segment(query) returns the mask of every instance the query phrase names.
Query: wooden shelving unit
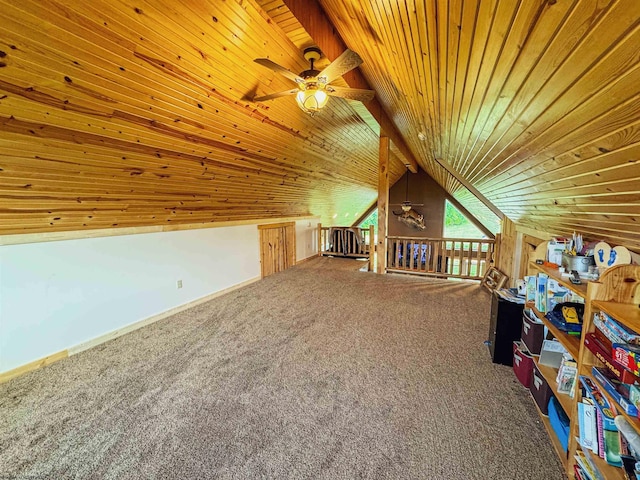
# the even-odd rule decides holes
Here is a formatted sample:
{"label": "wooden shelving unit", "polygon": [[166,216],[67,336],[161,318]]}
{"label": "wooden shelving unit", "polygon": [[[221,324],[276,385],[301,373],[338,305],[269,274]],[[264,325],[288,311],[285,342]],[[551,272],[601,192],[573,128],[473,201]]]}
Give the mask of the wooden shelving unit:
{"label": "wooden shelving unit", "polygon": [[[628,265],[612,267],[604,273],[598,282],[589,282],[578,285],[572,284],[567,277],[562,277],[558,270],[531,263],[529,274],[544,273],[561,285],[585,299],[584,325],[581,336],[573,336],[561,331],[548,321],[543,314],[527,303],[526,308],[532,308],[537,317],[541,319],[550,332],[565,348],[577,362],[580,375],[591,375],[591,367],[600,363],[584,345],[583,340],[586,333],[593,332],[595,328],[592,322],[593,313],[600,310],[634,330],[640,333],[640,267]],[[580,399],[576,385],[576,399],[557,392],[556,369],[538,364],[539,371],[543,375],[571,422],[570,427],[568,457],[566,457],[548,420],[538,409],[542,422],[547,430],[552,444],[564,466],[568,477],[574,478],[573,470],[575,462],[574,455],[580,447],[576,439],[579,435],[577,416],[577,403]],[[606,480],[621,480],[625,478],[623,470],[608,464],[598,456],[594,461],[600,472]],[[640,420],[621,412],[639,432],[640,430]],[[609,397],[609,401],[615,406],[615,401]]]}
{"label": "wooden shelving unit", "polygon": [[531,262],[530,267],[540,272],[545,273],[551,278],[559,282],[559,283],[573,292],[586,299],[588,283],[584,283],[577,285],[570,282],[569,277],[563,277],[560,273],[557,268],[551,268],[544,265],[539,265]]}
{"label": "wooden shelving unit", "polygon": [[529,302],[524,306],[527,308],[531,308],[539,319],[540,319],[556,339],[561,342],[574,359],[578,359],[581,342],[581,336],[577,335],[570,335],[560,330],[553,324],[546,319],[545,315],[537,310],[533,304]]}

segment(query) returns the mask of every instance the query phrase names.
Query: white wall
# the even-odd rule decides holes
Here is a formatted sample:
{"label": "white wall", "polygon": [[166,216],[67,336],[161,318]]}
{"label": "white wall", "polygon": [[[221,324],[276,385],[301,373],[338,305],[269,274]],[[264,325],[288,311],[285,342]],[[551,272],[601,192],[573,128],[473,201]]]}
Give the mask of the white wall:
{"label": "white wall", "polygon": [[[0,373],[88,341],[112,331],[260,276],[259,235],[256,225],[202,229],[12,245],[0,247]],[[296,222],[297,240],[296,245],[298,261],[316,253],[312,229],[315,223],[306,220]],[[182,280],[183,288],[177,289],[177,280]]]}
{"label": "white wall", "polygon": [[300,261],[317,254],[318,250],[317,239],[317,225],[319,221],[319,217],[311,220],[296,221],[296,257],[297,261]]}

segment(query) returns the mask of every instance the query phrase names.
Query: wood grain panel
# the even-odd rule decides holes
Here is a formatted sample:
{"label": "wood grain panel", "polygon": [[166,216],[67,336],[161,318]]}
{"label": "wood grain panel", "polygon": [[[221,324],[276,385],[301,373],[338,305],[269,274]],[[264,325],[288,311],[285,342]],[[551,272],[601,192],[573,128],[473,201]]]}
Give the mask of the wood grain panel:
{"label": "wood grain panel", "polygon": [[479,193],[520,227],[560,234],[582,233],[589,239],[604,239],[640,251],[640,3],[635,0],[438,0],[308,1],[309,10],[319,5],[333,25],[314,29],[314,39],[282,0],[213,1],[123,0],[89,2],[49,0],[0,1],[0,234],[197,223],[317,215],[325,225],[353,221],[377,200],[379,127],[363,106],[335,98],[314,118],[299,111],[292,97],[255,104],[252,97],[292,88],[292,82],[252,61],[264,56],[296,73],[308,68],[300,49],[313,44],[330,45],[320,68],[341,53],[331,37],[337,32],[347,46],[362,55],[361,78],[349,73],[342,82],[365,81],[376,90],[376,100],[402,137],[405,147],[390,151],[389,180],[393,185],[405,171],[400,156],[410,153],[433,179],[494,232],[501,231],[497,218],[472,192]]}
{"label": "wood grain panel", "polygon": [[[378,137],[345,101],[333,98],[325,110],[313,118],[300,112],[292,98],[262,104],[251,103],[253,95],[289,88],[290,82],[252,62],[255,57],[268,57],[297,72],[308,67],[299,49],[287,36],[291,31],[280,27],[256,3],[214,2],[113,1],[88,4],[50,0],[4,3],[0,40],[0,232],[4,234],[222,221],[318,215],[329,225],[334,218],[355,220],[376,198]],[[396,155],[389,172],[394,181],[405,171]],[[290,28],[300,29],[289,18]]]}
{"label": "wood grain panel", "polygon": [[638,196],[640,185],[638,172],[637,127],[640,117],[640,3],[633,0],[491,1],[450,1],[402,2],[398,1],[344,2],[337,0],[319,1],[349,46],[359,51],[365,62],[360,70],[375,88],[384,107],[401,124],[408,144],[424,170],[475,215],[494,226],[495,221],[478,200],[433,161],[438,156],[517,224],[538,230],[564,233],[578,231],[591,239],[606,239],[638,250]]}

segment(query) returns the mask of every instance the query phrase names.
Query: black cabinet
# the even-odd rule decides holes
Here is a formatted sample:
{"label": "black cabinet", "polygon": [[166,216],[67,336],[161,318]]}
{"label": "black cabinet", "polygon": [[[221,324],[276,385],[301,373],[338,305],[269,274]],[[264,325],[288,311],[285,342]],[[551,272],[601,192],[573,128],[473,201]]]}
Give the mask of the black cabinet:
{"label": "black cabinet", "polygon": [[512,366],[513,360],[513,341],[519,340],[521,335],[522,319],[524,305],[511,302],[500,297],[494,292],[492,296],[492,303],[489,334],[487,342],[492,362]]}

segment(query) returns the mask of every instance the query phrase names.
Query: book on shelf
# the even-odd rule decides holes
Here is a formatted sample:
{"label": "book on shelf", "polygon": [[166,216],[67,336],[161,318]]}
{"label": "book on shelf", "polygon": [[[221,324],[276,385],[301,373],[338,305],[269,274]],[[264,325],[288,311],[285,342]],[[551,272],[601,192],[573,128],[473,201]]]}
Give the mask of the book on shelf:
{"label": "book on shelf", "polygon": [[543,273],[538,273],[536,283],[536,287],[535,306],[538,311],[544,314],[547,310],[547,289],[548,275]]}
{"label": "book on shelf", "polygon": [[592,458],[588,457],[589,453],[588,451],[577,450],[574,457],[578,465],[582,471],[581,473],[583,478],[590,480],[605,480],[601,473],[597,468]]}
{"label": "book on shelf", "polygon": [[525,277],[526,283],[526,302],[535,302],[536,290],[536,285],[537,277],[534,275]]}
{"label": "book on shelf", "polygon": [[617,341],[612,341],[612,343],[627,343],[636,345],[640,345],[640,335],[631,329],[620,323],[605,313],[606,312],[599,311],[594,314],[594,324],[598,325],[598,324],[602,325],[605,331],[611,333],[614,338],[621,339]]}
{"label": "book on shelf", "polygon": [[634,375],[611,357],[612,347],[610,341],[608,345],[597,332],[587,333],[584,338],[584,344],[601,363],[621,382],[627,384],[632,384],[636,382],[640,382],[640,377]]}
{"label": "book on shelf", "polygon": [[621,382],[613,377],[605,368],[593,366],[592,369],[592,374],[594,378],[628,415],[634,416],[638,416],[638,408],[629,400],[630,392],[630,386]]}
{"label": "book on shelf", "polygon": [[615,407],[611,405],[593,380],[587,376],[580,376],[580,382],[585,396],[593,400],[596,411],[598,434],[598,453],[600,457],[605,459],[607,463],[619,467],[623,465],[620,456],[620,440],[617,428],[614,421],[616,414]]}
{"label": "book on shelf", "polygon": [[589,449],[598,455],[598,434],[596,413],[596,409],[591,399],[586,398],[578,404],[579,444],[585,449]]}
{"label": "book on shelf", "polygon": [[640,375],[640,346],[626,343],[613,343],[613,358],[625,368],[635,375]]}
{"label": "book on shelf", "polygon": [[565,364],[561,364],[560,368],[558,372],[557,381],[558,386],[557,389],[558,393],[567,394],[572,398],[574,397],[575,385],[578,374],[578,370],[576,362],[568,362]]}

